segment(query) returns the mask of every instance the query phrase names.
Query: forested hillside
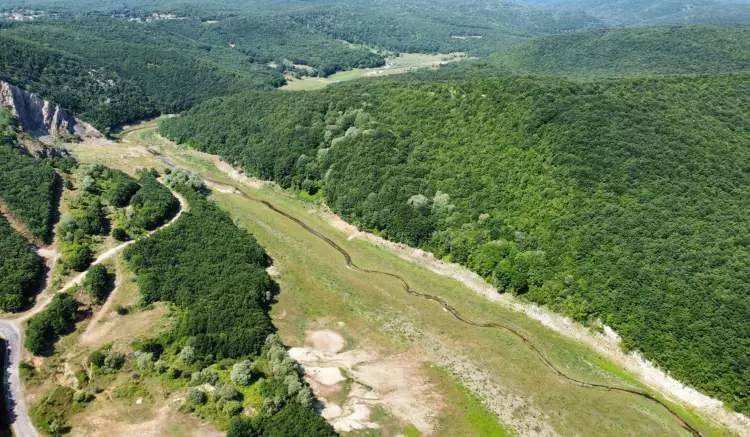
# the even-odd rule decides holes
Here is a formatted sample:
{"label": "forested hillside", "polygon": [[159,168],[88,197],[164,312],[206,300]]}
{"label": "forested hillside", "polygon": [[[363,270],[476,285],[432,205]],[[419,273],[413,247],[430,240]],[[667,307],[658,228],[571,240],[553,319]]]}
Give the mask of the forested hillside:
{"label": "forested hillside", "polygon": [[73,19],[40,21],[32,23],[0,25],[0,78],[43,96],[71,110],[103,131],[121,124],[162,113],[180,112],[205,99],[248,89],[269,89],[284,84],[282,72],[295,69],[294,64],[309,66],[311,70],[302,70],[307,74],[328,75],[338,70],[383,65],[383,58],[368,49],[353,47],[283,17],[261,17],[228,19],[215,23],[205,23],[196,19],[143,23],[105,17],[85,17]]}
{"label": "forested hillside", "polygon": [[50,239],[52,223],[56,201],[56,190],[57,178],[54,170],[48,161],[35,159],[25,154],[16,145],[16,137],[18,133],[10,116],[10,112],[5,108],[0,108],[0,199],[16,217],[23,222],[34,237],[46,242]]}
{"label": "forested hillside", "polygon": [[39,285],[44,272],[42,259],[33,251],[33,246],[14,230],[10,226],[6,219],[0,214],[0,311],[18,311],[29,301],[35,288]]}
{"label": "forested hillside", "polygon": [[107,19],[87,19],[73,22],[55,22],[6,27],[0,31],[4,47],[0,77],[70,108],[102,130],[115,125],[158,113],[168,113],[186,109],[205,98],[224,94],[241,89],[271,87],[284,81],[280,74],[264,67],[249,65],[242,71],[226,67],[203,56],[196,50],[192,51],[170,43],[166,35],[135,24]]}
{"label": "forested hillside", "polygon": [[[274,57],[288,53],[303,57],[317,54],[323,49],[335,55],[340,62],[360,61],[367,51],[342,52],[340,40],[398,51],[435,52],[466,51],[475,54],[488,54],[506,45],[529,37],[581,30],[601,26],[601,21],[585,13],[573,10],[551,10],[514,3],[488,0],[462,1],[442,0],[434,1],[360,0],[343,2],[334,0],[290,1],[249,0],[227,0],[207,3],[196,1],[162,1],[157,3],[145,0],[92,2],[88,1],[62,2],[51,0],[23,1],[23,7],[42,9],[57,17],[88,15],[113,16],[179,26],[196,18],[210,22],[213,27],[231,31],[240,39],[256,35],[263,37],[252,41],[251,48],[264,56],[270,55]],[[154,19],[153,12],[173,14],[173,19]],[[201,35],[205,30],[194,27],[193,32]],[[21,6],[11,0],[7,7]],[[311,59],[310,64],[321,64],[317,59]],[[247,22],[253,26],[237,26]]]}
{"label": "forested hillside", "polygon": [[537,6],[556,7],[562,10],[572,10],[586,12],[602,20],[611,25],[649,25],[698,23],[725,24],[750,23],[750,4],[743,0],[694,0],[687,2],[683,0],[523,0],[524,3]]}
{"label": "forested hillside", "polygon": [[249,93],[209,101],[181,117],[164,121],[161,132],[173,139],[222,156],[253,174],[324,198],[331,207],[348,220],[396,240],[430,249],[444,258],[470,266],[502,290],[515,292],[582,320],[601,319],[621,333],[627,347],[636,348],[680,379],[749,412],[750,302],[747,295],[750,222],[747,218],[750,154],[749,77],[745,74],[712,77],[651,78],[579,83],[555,79],[514,78],[426,81],[407,78],[350,83],[311,93]]}
{"label": "forested hillside", "polygon": [[727,73],[750,70],[750,26],[711,27],[707,26],[663,27],[601,30],[548,37],[537,39],[492,56],[487,62],[493,65],[513,72],[552,75],[600,76],[617,76],[639,74],[673,74],[682,73],[705,74]]}
{"label": "forested hillside", "polygon": [[[15,146],[16,134],[9,111],[0,107],[0,199],[17,218],[24,221],[28,229],[39,239],[48,239],[51,225],[52,209],[54,202],[54,170],[44,163],[22,154]],[[28,302],[42,278],[44,271],[43,261],[35,252],[31,243],[13,229],[5,217],[0,213],[0,311],[18,311]]]}
{"label": "forested hillside", "polygon": [[338,38],[352,42],[369,44],[397,51],[410,52],[443,52],[464,51],[474,54],[485,55],[519,41],[535,36],[574,31],[601,26],[598,20],[586,14],[575,11],[552,11],[526,7],[518,4],[485,0],[473,1],[454,1],[448,0],[403,2],[392,0],[373,2],[365,0],[350,2],[334,2],[324,7],[312,7],[293,12],[292,17],[296,20]]}

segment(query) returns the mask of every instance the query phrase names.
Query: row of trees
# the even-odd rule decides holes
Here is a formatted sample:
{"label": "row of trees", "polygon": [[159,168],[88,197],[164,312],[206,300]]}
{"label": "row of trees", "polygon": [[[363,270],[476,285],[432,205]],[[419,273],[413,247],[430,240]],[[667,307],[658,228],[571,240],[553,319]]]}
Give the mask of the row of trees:
{"label": "row of trees", "polygon": [[678,77],[577,82],[558,79],[512,78],[448,80],[439,72],[434,81],[424,72],[418,80],[409,77],[344,84],[313,93],[248,93],[207,102],[181,117],[163,122],[161,131],[170,138],[220,155],[254,175],[323,196],[332,208],[350,221],[393,239],[426,248],[444,258],[470,266],[503,290],[513,291],[584,321],[597,317],[618,330],[628,347],[636,348],[679,378],[729,402],[740,411],[750,411],[749,360],[750,302],[746,294],[750,245],[743,230],[750,226],[747,216],[750,123],[745,109],[750,106],[747,74],[706,77]]}

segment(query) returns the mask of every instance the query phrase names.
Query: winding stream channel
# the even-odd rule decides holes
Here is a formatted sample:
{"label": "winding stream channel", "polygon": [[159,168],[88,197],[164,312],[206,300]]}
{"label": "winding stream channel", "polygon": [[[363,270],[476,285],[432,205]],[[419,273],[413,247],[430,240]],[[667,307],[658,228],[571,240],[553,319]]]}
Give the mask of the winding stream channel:
{"label": "winding stream channel", "polygon": [[[485,322],[472,320],[464,316],[454,307],[438,296],[416,290],[400,274],[389,272],[364,268],[356,264],[349,252],[330,238],[310,226],[296,217],[283,211],[268,201],[255,198],[247,194],[235,185],[217,181],[204,177],[207,182],[218,185],[223,185],[233,188],[235,194],[254,202],[262,204],[274,212],[292,221],[309,233],[324,242],[342,255],[348,267],[361,273],[392,278],[399,282],[405,292],[411,295],[435,302],[448,312],[461,323],[475,327],[489,329],[500,329],[508,332],[521,340],[527,347],[533,351],[542,363],[560,378],[569,383],[586,388],[626,393],[646,399],[663,407],[679,424],[683,428],[694,436],[699,437],[704,435],[687,421],[667,403],[649,392],[640,390],[580,380],[567,374],[557,367],[531,339],[512,327],[500,322]],[[162,156],[162,161],[171,166],[175,165],[167,158]]]}

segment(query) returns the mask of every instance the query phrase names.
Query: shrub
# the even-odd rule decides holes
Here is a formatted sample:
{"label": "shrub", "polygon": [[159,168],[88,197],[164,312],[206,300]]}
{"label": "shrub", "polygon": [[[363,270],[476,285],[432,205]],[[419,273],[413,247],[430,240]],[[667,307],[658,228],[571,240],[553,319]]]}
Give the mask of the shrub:
{"label": "shrub", "polygon": [[242,399],[242,394],[230,384],[224,384],[216,388],[216,397],[222,400],[229,401],[236,401]]}
{"label": "shrub", "polygon": [[74,271],[81,272],[85,271],[94,260],[94,253],[88,245],[84,244],[75,243],[64,252],[64,265]]}
{"label": "shrub", "polygon": [[73,401],[74,390],[63,386],[55,385],[52,389],[32,405],[29,412],[35,424],[55,437],[70,428],[67,425],[69,417],[82,407]]}
{"label": "shrub", "polygon": [[103,234],[107,227],[107,219],[102,206],[98,199],[92,200],[86,199],[86,204],[82,209],[77,212],[76,218],[79,226],[84,233],[88,235],[99,235]]}
{"label": "shrub", "polygon": [[134,344],[134,348],[139,351],[151,353],[155,359],[158,359],[164,351],[164,348],[162,344],[156,340],[152,339],[148,339],[138,343]]}
{"label": "shrub", "polygon": [[135,358],[136,366],[139,370],[146,371],[151,370],[154,366],[154,357],[153,353],[148,352],[136,351],[134,354]]}
{"label": "shrub", "polygon": [[96,350],[92,352],[91,353],[88,358],[89,363],[93,364],[95,367],[100,368],[104,366],[104,361],[106,356],[105,353],[100,350]]}
{"label": "shrub", "polygon": [[90,393],[84,390],[77,390],[73,395],[73,400],[76,402],[82,403],[86,403],[92,400],[94,396]]}
{"label": "shrub", "polygon": [[242,413],[243,409],[242,403],[238,401],[229,401],[224,404],[222,411],[227,415],[231,417],[236,416]]}
{"label": "shrub", "polygon": [[253,363],[249,360],[245,360],[237,363],[232,367],[230,374],[230,378],[234,383],[239,385],[244,386],[250,385],[255,378],[256,374],[253,367]]}
{"label": "shrub", "polygon": [[188,364],[192,364],[195,360],[196,356],[194,347],[188,345],[183,347],[179,354],[179,358],[183,363]]}
{"label": "shrub", "polygon": [[179,202],[172,194],[169,189],[160,183],[152,172],[145,171],[140,173],[139,182],[142,186],[133,197],[131,203],[133,207],[133,214],[130,221],[136,226],[147,230],[151,230],[155,229],[164,223],[171,217],[175,215],[179,209]]}
{"label": "shrub", "polygon": [[195,387],[188,389],[186,398],[190,402],[194,404],[204,404],[207,402],[208,398],[207,394],[202,389]]}
{"label": "shrub", "polygon": [[109,199],[111,205],[119,208],[126,207],[130,202],[134,194],[139,190],[140,186],[135,181],[129,180],[122,180],[117,183],[112,189]]}
{"label": "shrub", "polygon": [[102,369],[105,373],[115,373],[120,370],[123,366],[125,362],[125,355],[119,352],[109,350],[106,354],[103,364]]}
{"label": "shrub", "polygon": [[114,283],[112,276],[102,264],[91,267],[84,280],[83,287],[95,303],[100,303],[104,301],[111,290],[112,290]]}
{"label": "shrub", "polygon": [[199,385],[206,384],[215,385],[219,381],[219,377],[217,373],[213,370],[209,368],[205,368],[200,371],[193,372],[191,376],[191,385]]}
{"label": "shrub", "polygon": [[131,238],[129,234],[124,229],[120,228],[114,228],[112,231],[112,237],[116,240],[121,242],[125,242],[130,240]]}

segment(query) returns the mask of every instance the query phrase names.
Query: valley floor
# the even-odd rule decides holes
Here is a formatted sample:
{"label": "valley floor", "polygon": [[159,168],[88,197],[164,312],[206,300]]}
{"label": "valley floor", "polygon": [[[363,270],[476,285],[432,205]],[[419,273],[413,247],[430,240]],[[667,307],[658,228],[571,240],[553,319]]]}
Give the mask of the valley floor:
{"label": "valley floor", "polygon": [[[690,435],[680,420],[705,435],[730,435],[729,431],[706,419],[702,412],[664,398],[585,342],[562,335],[502,299],[488,299],[462,282],[413,259],[386,242],[358,233],[336,221],[318,205],[308,203],[271,185],[246,180],[222,166],[215,157],[179,147],[159,137],[153,122],[125,132],[120,144],[104,140],[70,146],[82,162],[98,162],[127,171],[137,167],[173,165],[190,169],[212,182],[213,199],[256,238],[274,259],[273,274],[282,289],[272,314],[285,344],[293,347],[291,352],[305,367],[308,379],[325,406],[323,413],[341,432],[367,430],[382,434],[493,435],[509,434],[526,435]],[[570,383],[570,379],[652,393],[682,419],[677,419],[661,404],[632,394]],[[419,293],[428,293],[446,304],[406,292],[399,278],[368,274],[365,270],[395,272]],[[450,309],[469,320],[508,326],[517,333],[461,323]],[[335,247],[343,248],[360,268],[353,268]]]}

